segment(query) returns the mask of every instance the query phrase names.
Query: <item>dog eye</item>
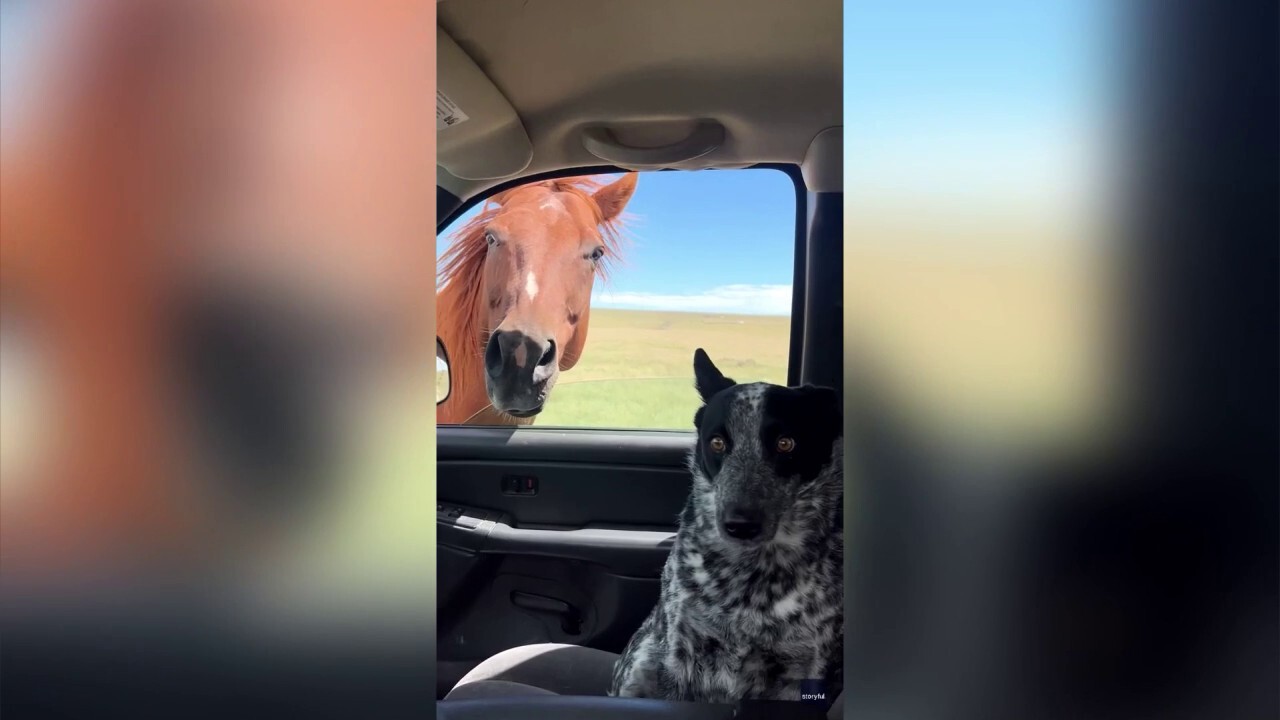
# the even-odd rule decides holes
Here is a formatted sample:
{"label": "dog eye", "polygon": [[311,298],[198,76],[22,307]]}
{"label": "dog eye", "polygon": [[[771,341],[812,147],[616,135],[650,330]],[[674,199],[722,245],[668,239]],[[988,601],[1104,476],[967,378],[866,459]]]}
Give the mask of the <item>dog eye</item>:
{"label": "dog eye", "polygon": [[725,440],[719,436],[713,436],[709,442],[710,449],[717,454],[721,454],[725,452],[727,445]]}
{"label": "dog eye", "polygon": [[778,438],[776,445],[778,451],[784,453],[790,453],[795,449],[796,443],[794,439],[785,436]]}

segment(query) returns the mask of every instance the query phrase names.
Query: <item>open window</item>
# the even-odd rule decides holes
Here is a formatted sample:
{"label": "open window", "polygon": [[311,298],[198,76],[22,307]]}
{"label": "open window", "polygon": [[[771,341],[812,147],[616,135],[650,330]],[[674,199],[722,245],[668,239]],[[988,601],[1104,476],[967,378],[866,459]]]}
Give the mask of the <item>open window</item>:
{"label": "open window", "polygon": [[451,362],[449,397],[438,409],[439,425],[531,425],[538,427],[669,430],[689,431],[699,401],[691,380],[693,351],[702,346],[736,381],[794,382],[793,319],[799,312],[796,256],[805,196],[794,173],[770,167],[707,171],[604,172],[582,176],[541,177],[498,187],[447,219],[437,237],[437,328]]}

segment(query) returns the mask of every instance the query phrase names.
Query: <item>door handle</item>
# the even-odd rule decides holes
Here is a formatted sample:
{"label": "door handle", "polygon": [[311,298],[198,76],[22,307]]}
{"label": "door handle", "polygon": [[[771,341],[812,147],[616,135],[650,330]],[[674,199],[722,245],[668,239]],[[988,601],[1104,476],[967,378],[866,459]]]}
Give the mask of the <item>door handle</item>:
{"label": "door handle", "polygon": [[562,630],[568,635],[578,635],[581,631],[582,618],[580,611],[565,601],[536,594],[519,591],[513,591],[510,596],[511,601],[515,606],[531,612],[560,616]]}

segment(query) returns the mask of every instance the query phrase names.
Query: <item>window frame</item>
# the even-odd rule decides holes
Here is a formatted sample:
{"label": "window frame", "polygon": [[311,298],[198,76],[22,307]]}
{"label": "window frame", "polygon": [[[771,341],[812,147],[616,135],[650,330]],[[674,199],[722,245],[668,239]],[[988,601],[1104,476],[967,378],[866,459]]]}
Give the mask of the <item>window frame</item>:
{"label": "window frame", "polygon": [[[805,327],[809,202],[809,195],[800,166],[786,163],[758,163],[741,168],[690,170],[667,168],[638,171],[648,173],[671,172],[710,172],[768,170],[781,172],[791,180],[794,191],[795,215],[793,226],[792,288],[787,369],[787,383],[792,386],[800,384]],[[619,174],[633,171],[611,165],[600,165],[557,170],[533,174],[505,181],[488,188],[464,201],[437,184],[437,215],[436,238],[463,214],[501,192],[535,182],[587,175]],[[616,428],[592,426],[532,426],[520,426],[521,431],[631,433],[692,435],[693,430],[674,430],[658,428]],[[482,425],[444,424],[436,429],[501,429],[501,426]],[[433,285],[436,272],[433,267]]]}

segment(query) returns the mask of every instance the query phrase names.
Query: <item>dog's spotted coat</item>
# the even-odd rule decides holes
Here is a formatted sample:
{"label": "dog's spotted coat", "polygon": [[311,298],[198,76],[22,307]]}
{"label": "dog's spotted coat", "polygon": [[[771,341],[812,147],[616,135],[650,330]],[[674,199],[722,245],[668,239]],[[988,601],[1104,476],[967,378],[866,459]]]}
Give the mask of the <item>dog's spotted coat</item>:
{"label": "dog's spotted coat", "polygon": [[[615,666],[610,695],[708,702],[733,702],[744,698],[800,700],[801,680],[820,680],[829,703],[841,690],[843,638],[842,421],[838,398],[834,390],[812,387],[788,388],[762,383],[739,385],[719,372],[701,349],[694,358],[696,382],[704,403],[694,416],[699,438],[689,459],[694,482],[673,548],[662,572],[660,602],[632,638]],[[735,518],[734,510],[745,510],[758,522],[759,534],[752,542],[732,537],[722,524]]]}

